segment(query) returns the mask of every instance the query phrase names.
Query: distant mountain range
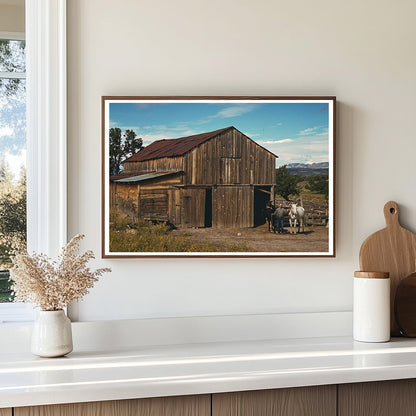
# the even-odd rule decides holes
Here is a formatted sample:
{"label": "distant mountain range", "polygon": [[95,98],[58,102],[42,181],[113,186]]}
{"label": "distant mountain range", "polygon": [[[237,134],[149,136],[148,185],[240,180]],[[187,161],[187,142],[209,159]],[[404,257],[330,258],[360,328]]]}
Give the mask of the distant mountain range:
{"label": "distant mountain range", "polygon": [[329,162],[321,162],[319,163],[292,163],[287,165],[287,168],[290,173],[299,175],[300,176],[307,176],[324,175],[328,175]]}

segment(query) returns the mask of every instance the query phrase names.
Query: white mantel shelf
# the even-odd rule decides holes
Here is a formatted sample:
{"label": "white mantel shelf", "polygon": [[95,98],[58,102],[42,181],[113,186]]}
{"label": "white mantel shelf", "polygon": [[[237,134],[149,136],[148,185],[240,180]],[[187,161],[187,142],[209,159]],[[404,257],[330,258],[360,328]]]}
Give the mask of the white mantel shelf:
{"label": "white mantel shelf", "polygon": [[416,378],[416,340],[397,338],[388,343],[370,344],[354,342],[348,337],[229,342],[181,345],[149,346],[108,351],[77,351],[64,358],[52,359],[37,358],[27,353],[10,353],[0,354],[0,408],[32,405],[182,395],[278,388],[412,378]]}

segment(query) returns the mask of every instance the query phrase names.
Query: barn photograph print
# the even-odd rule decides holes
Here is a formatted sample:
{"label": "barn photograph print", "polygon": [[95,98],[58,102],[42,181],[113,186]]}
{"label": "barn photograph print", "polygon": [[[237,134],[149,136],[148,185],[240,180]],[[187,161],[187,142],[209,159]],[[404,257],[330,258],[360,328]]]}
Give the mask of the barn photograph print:
{"label": "barn photograph print", "polygon": [[102,221],[103,257],[191,256],[196,257],[242,257],[335,256],[334,184],[335,142],[335,97],[102,97],[102,195]]}

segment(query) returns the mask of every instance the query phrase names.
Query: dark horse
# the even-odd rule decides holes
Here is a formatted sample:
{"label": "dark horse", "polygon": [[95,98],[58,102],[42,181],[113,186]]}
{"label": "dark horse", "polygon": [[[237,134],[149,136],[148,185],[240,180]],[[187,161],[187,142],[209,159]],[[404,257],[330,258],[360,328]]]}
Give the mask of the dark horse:
{"label": "dark horse", "polygon": [[268,231],[271,232],[271,231],[276,232],[275,227],[274,216],[275,206],[272,201],[268,201],[264,209],[264,217],[268,224]]}

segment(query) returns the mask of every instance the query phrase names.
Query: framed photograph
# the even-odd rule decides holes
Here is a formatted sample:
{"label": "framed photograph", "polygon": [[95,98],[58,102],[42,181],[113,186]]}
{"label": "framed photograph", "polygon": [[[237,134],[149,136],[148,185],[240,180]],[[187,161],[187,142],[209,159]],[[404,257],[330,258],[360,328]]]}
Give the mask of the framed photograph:
{"label": "framed photograph", "polygon": [[128,97],[102,96],[102,257],[335,257],[335,97]]}

